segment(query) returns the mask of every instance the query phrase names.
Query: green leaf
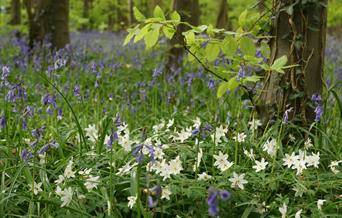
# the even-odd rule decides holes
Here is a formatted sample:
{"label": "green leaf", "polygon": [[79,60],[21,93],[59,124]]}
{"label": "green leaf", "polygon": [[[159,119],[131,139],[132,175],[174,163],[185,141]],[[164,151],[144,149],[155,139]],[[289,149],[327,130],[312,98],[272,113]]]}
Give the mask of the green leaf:
{"label": "green leaf", "polygon": [[185,37],[187,45],[191,45],[195,43],[195,36],[194,32],[190,31],[183,33]]}
{"label": "green leaf", "polygon": [[270,56],[270,48],[268,44],[264,42],[263,42],[260,47],[260,50],[262,54],[265,58],[269,58]]}
{"label": "green leaf", "polygon": [[142,28],[143,29],[138,30],[136,34],[134,35],[136,35],[134,39],[134,43],[135,43],[143,39],[148,32],[149,30],[151,25],[147,25]]}
{"label": "green leaf", "polygon": [[245,10],[240,14],[238,22],[240,26],[240,27],[244,27],[246,25],[247,21],[247,17],[248,13],[247,9]]}
{"label": "green leaf", "polygon": [[242,52],[244,55],[255,56],[256,52],[256,47],[252,39],[251,39],[247,37],[242,37],[240,40],[240,48]]}
{"label": "green leaf", "polygon": [[209,43],[206,48],[206,57],[209,62],[214,61],[217,57],[219,55],[220,49],[220,45],[216,43]]}
{"label": "green leaf", "polygon": [[172,20],[175,20],[179,22],[180,20],[181,22],[181,17],[177,11],[173,11],[175,12],[172,12],[170,16]]}
{"label": "green leaf", "polygon": [[162,29],[162,30],[164,34],[168,39],[172,39],[172,38],[176,31],[174,28],[168,26],[164,26]]}
{"label": "green leaf", "polygon": [[245,81],[248,82],[254,82],[254,83],[259,81],[262,77],[261,76],[253,75],[251,76],[249,76],[243,79],[244,83]]}
{"label": "green leaf", "polygon": [[270,68],[271,68],[271,70],[281,73],[284,73],[283,69],[282,71],[282,67],[283,67],[287,64],[288,60],[287,56],[285,55],[281,57],[277,59],[276,59]]}
{"label": "green leaf", "polygon": [[159,36],[160,29],[158,28],[156,29],[155,29],[149,32],[145,35],[144,40],[146,45],[146,49],[150,49],[151,48],[157,43]]}
{"label": "green leaf", "polygon": [[231,36],[227,36],[224,40],[222,44],[222,50],[226,57],[231,58],[236,54],[236,49],[237,51],[238,46],[237,42],[235,38]]}
{"label": "green leaf", "polygon": [[137,21],[141,22],[145,20],[146,18],[135,6],[133,9],[134,16]]}
{"label": "green leaf", "polygon": [[131,32],[129,32],[129,33],[126,37],[123,44],[124,46],[128,44],[134,36],[135,35],[133,31]]}
{"label": "green leaf", "polygon": [[223,82],[219,85],[217,93],[217,97],[219,98],[223,96],[223,95],[227,90],[231,91],[235,89],[239,86],[239,82],[236,80],[236,76],[232,77],[228,82]]}
{"label": "green leaf", "polygon": [[162,20],[166,20],[163,10],[157,5],[155,8],[153,13],[154,17],[161,18]]}

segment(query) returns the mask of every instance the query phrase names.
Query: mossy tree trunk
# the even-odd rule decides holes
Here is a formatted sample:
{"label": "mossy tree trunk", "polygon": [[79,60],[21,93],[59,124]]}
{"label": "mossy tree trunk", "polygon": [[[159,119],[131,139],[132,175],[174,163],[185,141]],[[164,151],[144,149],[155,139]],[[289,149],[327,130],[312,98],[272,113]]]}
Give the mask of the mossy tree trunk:
{"label": "mossy tree trunk", "polygon": [[302,3],[302,1],[290,0],[273,0],[273,12],[274,18],[272,26],[272,36],[274,36],[270,43],[271,47],[271,51],[270,62],[273,63],[276,59],[285,55],[288,57],[288,65],[297,65],[299,66],[287,69],[284,74],[273,72],[267,72],[265,76],[264,87],[259,99],[258,112],[265,123],[274,118],[282,118],[286,109],[293,108],[290,114],[290,118],[294,122],[305,127],[311,124],[314,120],[315,116],[314,109],[310,105],[312,95],[322,93],[323,83],[324,61],[324,55],[326,36],[327,0],[322,0],[311,2]]}

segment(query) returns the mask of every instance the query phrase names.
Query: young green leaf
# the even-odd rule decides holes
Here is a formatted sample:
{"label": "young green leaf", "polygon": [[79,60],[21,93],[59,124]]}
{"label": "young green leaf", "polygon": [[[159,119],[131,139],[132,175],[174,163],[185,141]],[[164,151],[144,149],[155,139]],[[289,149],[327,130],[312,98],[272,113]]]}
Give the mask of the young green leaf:
{"label": "young green leaf", "polygon": [[166,20],[163,10],[157,5],[155,8],[153,13],[154,17],[159,18],[161,18],[163,21]]}
{"label": "young green leaf", "polygon": [[217,97],[219,98],[223,96],[223,95],[227,90],[231,91],[236,89],[239,85],[239,83],[236,79],[236,76],[232,77],[228,82],[223,82],[219,85],[217,93]]}
{"label": "young green leaf", "polygon": [[222,43],[222,50],[224,54],[225,54],[227,58],[232,58],[235,54],[238,47],[238,45],[236,39],[231,36],[227,36]]}
{"label": "young green leaf", "polygon": [[181,18],[178,12],[177,11],[173,11],[175,12],[172,12],[170,16],[172,20],[179,21],[177,22],[181,21]]}
{"label": "young green leaf", "polygon": [[134,16],[137,21],[141,22],[145,20],[146,18],[135,6],[133,9]]}
{"label": "young green leaf", "polygon": [[283,56],[275,60],[271,67],[271,70],[281,73],[283,73],[285,72],[281,69],[287,64],[288,60],[288,59],[286,55]]}
{"label": "young green leaf", "polygon": [[240,48],[242,52],[244,55],[255,56],[256,52],[256,47],[254,43],[253,44],[253,40],[247,37],[242,37],[240,40]]}
{"label": "young green leaf", "polygon": [[206,57],[209,62],[214,61],[216,59],[220,52],[220,45],[216,43],[208,43],[207,47],[206,48]]}
{"label": "young green leaf", "polygon": [[157,43],[159,36],[160,29],[158,28],[157,28],[153,30],[148,32],[145,36],[144,39],[146,45],[146,49],[150,49],[151,48]]}

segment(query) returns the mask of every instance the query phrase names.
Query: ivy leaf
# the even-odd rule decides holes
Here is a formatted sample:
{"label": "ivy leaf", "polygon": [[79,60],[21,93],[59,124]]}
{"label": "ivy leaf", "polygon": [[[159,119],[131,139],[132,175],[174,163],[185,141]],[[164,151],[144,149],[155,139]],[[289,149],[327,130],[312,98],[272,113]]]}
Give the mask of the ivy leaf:
{"label": "ivy leaf", "polygon": [[143,39],[148,32],[149,29],[151,25],[148,25],[144,26],[140,31],[139,29],[137,34],[136,32],[136,35],[134,39],[134,43],[135,43]]}
{"label": "ivy leaf", "polygon": [[244,55],[255,56],[256,52],[256,47],[252,40],[253,39],[251,39],[247,37],[242,37],[240,40],[240,48],[242,52]]}
{"label": "ivy leaf", "polygon": [[150,49],[151,48],[157,43],[159,36],[160,29],[158,28],[155,29],[149,32],[145,35],[144,40],[146,45],[146,49]]}
{"label": "ivy leaf", "polygon": [[186,42],[188,45],[191,45],[195,43],[195,35],[193,31],[187,31],[189,32],[185,32],[183,35],[185,36]]}
{"label": "ivy leaf", "polygon": [[260,50],[262,54],[265,58],[269,58],[270,56],[270,48],[268,44],[264,42],[263,42],[260,47]]}
{"label": "ivy leaf", "polygon": [[173,11],[175,12],[172,12],[170,16],[172,20],[175,20],[179,22],[181,21],[181,17],[177,11]]}
{"label": "ivy leaf", "polygon": [[251,76],[246,77],[242,80],[245,82],[245,81],[248,82],[254,82],[254,83],[259,81],[262,77],[261,76],[253,75]]}
{"label": "ivy leaf", "polygon": [[219,98],[223,96],[223,95],[227,90],[231,91],[235,89],[239,86],[239,82],[236,80],[236,76],[232,77],[228,82],[223,82],[219,85],[217,93],[217,97]]}
{"label": "ivy leaf", "polygon": [[240,26],[240,27],[244,27],[246,25],[248,12],[249,11],[245,10],[240,14],[238,21],[238,22]]}
{"label": "ivy leaf", "polygon": [[287,64],[288,60],[287,56],[285,55],[281,57],[277,59],[276,59],[270,68],[271,68],[271,70],[281,73],[285,73],[283,69],[282,68]]}
{"label": "ivy leaf", "polygon": [[206,57],[209,62],[214,61],[217,57],[219,55],[220,49],[220,45],[216,43],[209,43],[206,48]]}
{"label": "ivy leaf", "polygon": [[222,43],[222,49],[223,53],[227,56],[225,57],[232,58],[234,56],[238,47],[238,46],[237,42],[235,38],[231,37],[227,36],[229,37],[226,37]]}
{"label": "ivy leaf", "polygon": [[157,5],[155,8],[153,13],[154,17],[159,18],[161,18],[163,21],[166,20],[164,13],[161,8]]}
{"label": "ivy leaf", "polygon": [[133,9],[134,16],[137,21],[141,22],[145,20],[146,18],[135,6]]}

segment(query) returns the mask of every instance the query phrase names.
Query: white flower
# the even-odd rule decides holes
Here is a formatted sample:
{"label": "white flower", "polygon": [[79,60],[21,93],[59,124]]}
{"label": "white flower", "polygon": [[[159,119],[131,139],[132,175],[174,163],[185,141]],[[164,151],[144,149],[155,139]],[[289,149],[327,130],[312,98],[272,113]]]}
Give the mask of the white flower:
{"label": "white flower", "polygon": [[251,148],[250,151],[243,149],[244,151],[244,153],[249,159],[254,160],[255,158],[254,150]]}
{"label": "white flower", "polygon": [[304,148],[307,150],[312,147],[313,147],[313,146],[312,142],[310,138],[309,138],[305,141],[304,146]]}
{"label": "white flower", "polygon": [[85,169],[78,172],[79,175],[89,175],[91,173],[92,169],[93,168],[86,169],[88,168]]}
{"label": "white flower", "polygon": [[193,126],[195,129],[199,129],[201,125],[201,121],[199,117],[196,117],[195,121],[194,119],[193,122],[194,123]]}
{"label": "white flower", "polygon": [[71,187],[65,188],[67,189],[61,190],[61,189],[58,185],[57,187],[56,194],[60,196],[61,198],[62,203],[61,207],[68,206],[72,200],[73,192],[72,188]]}
{"label": "white flower", "polygon": [[300,209],[300,210],[296,212],[295,217],[296,218],[301,218],[302,209]]}
{"label": "white flower", "polygon": [[155,159],[157,159],[162,160],[164,155],[163,149],[161,147],[157,146],[154,147],[154,151]]}
{"label": "white flower", "polygon": [[64,175],[65,178],[71,178],[75,177],[75,171],[72,170],[73,163],[73,159],[69,159],[71,160],[69,161],[67,167],[65,168]]}
{"label": "white flower", "polygon": [[264,160],[266,159],[262,158],[261,161],[257,161],[256,159],[255,164],[257,164],[252,167],[256,170],[256,172],[262,171],[260,170],[265,170],[267,165],[268,165],[268,162]]}
{"label": "white flower", "polygon": [[277,144],[275,139],[270,140],[272,141],[267,141],[263,146],[263,151],[265,151],[271,156],[275,156],[277,151],[277,147],[276,146]]}
{"label": "white flower", "polygon": [[128,206],[131,210],[133,208],[136,202],[137,198],[136,196],[130,196],[126,199],[128,199]]}
{"label": "white flower", "polygon": [[294,152],[293,151],[291,155],[285,154],[285,158],[283,158],[284,163],[283,164],[283,165],[289,167],[287,168],[291,168],[294,164],[297,159],[297,158]]}
{"label": "white flower", "polygon": [[84,184],[88,191],[90,191],[94,188],[96,188],[99,182],[99,178],[101,177],[97,176],[94,176],[90,175],[86,180],[85,184]]}
{"label": "white flower", "polygon": [[248,123],[250,125],[250,129],[253,130],[257,130],[259,126],[262,126],[262,122],[261,124],[260,120],[254,120],[254,119]]}
{"label": "white flower", "polygon": [[125,131],[125,134],[123,135],[119,135],[118,138],[118,144],[121,145],[124,150],[124,151],[129,152],[131,151],[132,147],[132,146],[135,142],[129,139],[129,131]]}
{"label": "white flower", "polygon": [[119,135],[120,134],[126,130],[128,126],[124,121],[120,126],[117,127],[117,131]]}
{"label": "white flower", "polygon": [[173,126],[174,122],[174,119],[170,119],[167,124],[166,126],[167,128],[168,129]]}
{"label": "white flower", "polygon": [[200,174],[198,174],[198,180],[203,181],[204,181],[208,180],[212,178],[212,176],[207,174],[208,173],[204,172]]}
{"label": "white flower", "polygon": [[195,164],[194,163],[193,171],[197,171],[195,170],[198,169],[200,165],[202,157],[203,157],[203,152],[202,148],[199,148],[199,152],[197,154],[197,160]]}
{"label": "white flower", "polygon": [[172,193],[168,187],[164,187],[163,189],[162,187],[162,192],[161,199],[163,199],[170,200],[170,196]]}
{"label": "white flower", "polygon": [[58,185],[62,183],[63,183],[64,179],[65,179],[63,175],[59,175],[57,180],[53,181]]}
{"label": "white flower", "polygon": [[169,166],[170,174],[176,175],[180,173],[181,170],[183,170],[182,163],[178,155],[173,161],[172,159],[169,163]]}
{"label": "white flower", "polygon": [[164,181],[169,178],[170,178],[171,174],[171,172],[170,165],[163,160],[164,161],[160,162],[160,172],[159,174],[162,178],[163,176],[163,181]]}
{"label": "white flower", "polygon": [[177,136],[173,136],[173,139],[176,141],[180,141],[180,143],[182,143],[186,140],[192,136],[192,128],[190,127],[191,128],[182,129],[181,132],[176,132]]}
{"label": "white flower", "polygon": [[215,140],[215,144],[217,144],[221,143],[221,138],[225,136],[225,135],[228,131],[228,129],[223,127],[221,124],[220,127],[216,127],[216,129],[215,134],[212,134],[211,137],[214,142]]}
{"label": "white flower", "polygon": [[306,159],[305,159],[307,163],[308,168],[310,166],[314,166],[312,167],[318,168],[320,158],[320,154],[318,151],[317,154],[312,153],[312,155],[310,155],[306,156]]}
{"label": "white flower", "polygon": [[248,182],[248,181],[244,179],[245,174],[238,175],[237,173],[233,172],[233,177],[228,180],[231,182],[232,182],[231,187],[234,188],[239,188],[243,190],[244,188],[244,184],[247,184]]}
{"label": "white flower", "polygon": [[34,191],[33,189],[34,195],[36,195],[40,192],[42,192],[41,185],[42,187],[42,183],[41,182],[37,184],[38,183],[34,182]]}
{"label": "white flower", "polygon": [[109,135],[105,135],[104,144],[106,147],[108,145],[111,139],[111,136]]}
{"label": "white flower", "polygon": [[245,138],[248,136],[244,133],[238,133],[237,135],[233,137],[234,140],[239,143],[244,142],[245,142]]}
{"label": "white flower", "polygon": [[302,159],[298,159],[294,162],[294,166],[293,164],[292,169],[296,169],[297,170],[296,175],[298,175],[302,174],[303,170],[308,168],[306,166],[306,161]]}
{"label": "white flower", "polygon": [[224,154],[220,151],[218,155],[214,155],[215,160],[216,160],[214,164],[214,166],[215,166],[219,169],[220,169],[221,172],[223,172],[230,168],[233,164],[233,162],[230,162],[227,160],[228,156],[227,154]]}
{"label": "white flower", "polygon": [[159,133],[162,128],[164,128],[165,125],[165,121],[163,119],[160,124],[157,124],[152,127],[153,131],[155,134]]}
{"label": "white flower", "polygon": [[287,207],[286,203],[283,203],[282,207],[279,207],[279,212],[281,213],[282,217],[283,218],[287,217],[286,216],[287,211]]}
{"label": "white flower", "polygon": [[134,167],[138,165],[137,164],[136,162],[131,165],[130,166],[131,161],[127,162],[126,164],[117,170],[119,171],[116,174],[116,175],[121,176],[122,176],[129,173],[133,167],[134,169]]}
{"label": "white flower", "polygon": [[319,199],[317,202],[317,206],[318,210],[321,210],[323,205],[326,200],[322,199]]}
{"label": "white flower", "polygon": [[86,135],[88,138],[89,136],[89,140],[94,143],[97,141],[98,137],[98,131],[95,126],[95,124],[91,125],[90,123],[86,129],[85,127]]}
{"label": "white flower", "polygon": [[340,166],[339,165],[342,161],[342,160],[338,160],[340,161],[331,161],[330,165],[329,166],[329,167],[332,171],[335,175],[336,174],[340,172],[336,167]]}

